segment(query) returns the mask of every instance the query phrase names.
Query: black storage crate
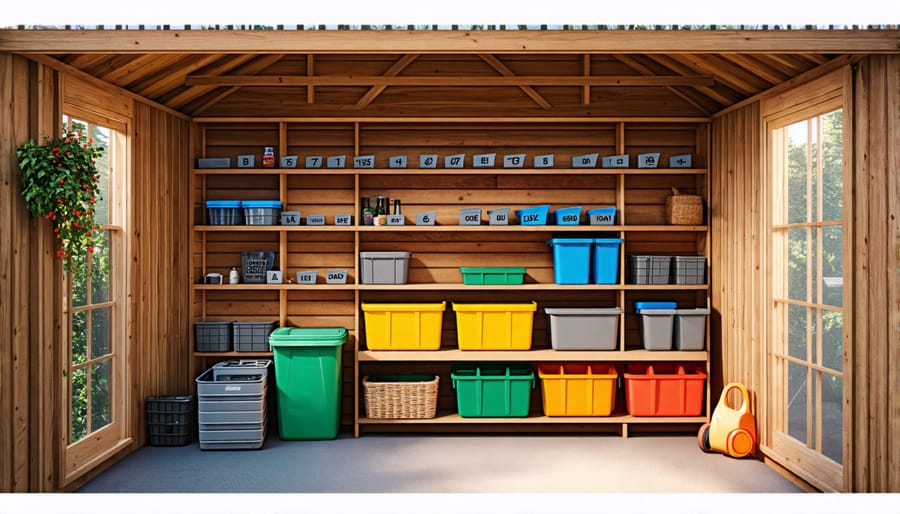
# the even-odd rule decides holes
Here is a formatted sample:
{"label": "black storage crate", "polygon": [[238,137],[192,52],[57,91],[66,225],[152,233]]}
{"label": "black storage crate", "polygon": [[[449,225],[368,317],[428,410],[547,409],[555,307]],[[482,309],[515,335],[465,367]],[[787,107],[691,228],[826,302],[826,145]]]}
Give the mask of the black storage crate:
{"label": "black storage crate", "polygon": [[194,322],[195,336],[195,350],[198,352],[228,352],[232,350],[232,328],[233,322],[229,321],[198,321]]}
{"label": "black storage crate", "polygon": [[145,404],[148,426],[149,446],[184,446],[191,443],[194,430],[194,396],[157,396],[146,398]]}
{"label": "black storage crate", "polygon": [[264,322],[243,322],[235,321],[233,328],[234,352],[266,352],[270,351],[269,340],[269,336],[273,330],[277,327],[278,321]]}

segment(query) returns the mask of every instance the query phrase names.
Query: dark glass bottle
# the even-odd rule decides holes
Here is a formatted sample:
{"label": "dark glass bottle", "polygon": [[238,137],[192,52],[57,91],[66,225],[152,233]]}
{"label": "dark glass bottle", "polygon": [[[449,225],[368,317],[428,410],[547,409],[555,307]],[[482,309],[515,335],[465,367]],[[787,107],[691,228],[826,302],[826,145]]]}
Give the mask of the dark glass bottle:
{"label": "dark glass bottle", "polygon": [[361,216],[363,226],[364,225],[374,225],[374,214],[375,210],[371,206],[370,198],[364,196]]}
{"label": "dark glass bottle", "polygon": [[378,195],[376,198],[375,214],[374,225],[386,225],[386,216],[388,211],[388,207],[386,201],[386,197],[382,195]]}

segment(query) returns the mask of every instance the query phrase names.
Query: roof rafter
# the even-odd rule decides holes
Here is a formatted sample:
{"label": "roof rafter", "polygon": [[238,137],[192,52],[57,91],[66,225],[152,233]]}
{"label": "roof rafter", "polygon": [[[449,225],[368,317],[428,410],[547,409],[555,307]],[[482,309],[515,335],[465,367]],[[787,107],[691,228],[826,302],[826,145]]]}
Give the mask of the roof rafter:
{"label": "roof rafter", "polygon": [[[409,54],[402,57],[389,68],[383,75],[386,77],[394,77],[398,75],[415,60],[419,57],[420,54]],[[356,106],[359,108],[364,108],[370,104],[387,86],[385,85],[375,85],[357,102]]]}
{"label": "roof rafter", "polygon": [[451,76],[406,76],[400,77],[340,75],[314,76],[256,75],[188,75],[185,79],[185,85],[194,86],[265,86],[269,87],[316,86],[513,86],[521,87],[534,86],[616,86],[639,87],[681,86],[710,86],[716,84],[712,75],[630,76]]}
{"label": "roof rafter", "polygon": [[[511,70],[493,55],[482,54],[478,56],[504,77],[516,77],[515,73]],[[530,86],[522,85],[517,86],[537,104],[544,109],[548,110],[552,108],[552,105],[541,95]]]}

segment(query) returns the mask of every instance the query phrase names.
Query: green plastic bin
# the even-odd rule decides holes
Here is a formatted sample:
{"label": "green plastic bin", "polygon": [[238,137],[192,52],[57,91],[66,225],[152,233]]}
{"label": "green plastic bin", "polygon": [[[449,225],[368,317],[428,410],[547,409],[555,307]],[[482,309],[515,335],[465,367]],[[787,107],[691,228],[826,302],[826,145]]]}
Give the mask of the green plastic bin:
{"label": "green plastic bin", "polygon": [[457,391],[458,414],[462,417],[528,417],[530,405],[531,392],[534,387],[534,372],[530,365],[523,364],[485,363],[484,364],[458,365],[451,372],[452,385]]}
{"label": "green plastic bin", "polygon": [[279,434],[282,440],[316,440],[336,438],[340,427],[342,368],[342,346],[347,340],[346,328],[315,328],[281,327],[272,332],[269,339],[274,359],[277,396]]}

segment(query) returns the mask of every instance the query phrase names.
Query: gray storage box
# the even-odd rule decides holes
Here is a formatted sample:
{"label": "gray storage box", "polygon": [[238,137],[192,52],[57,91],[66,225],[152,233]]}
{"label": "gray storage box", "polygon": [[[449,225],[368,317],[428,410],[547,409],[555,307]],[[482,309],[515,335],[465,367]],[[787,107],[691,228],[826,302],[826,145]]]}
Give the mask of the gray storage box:
{"label": "gray storage box", "polygon": [[544,308],[549,319],[551,347],[555,350],[615,350],[617,346],[618,324],[621,312],[621,308]]}
{"label": "gray storage box", "polygon": [[673,284],[705,284],[706,258],[703,256],[674,256],[672,259],[671,279]]}
{"label": "gray storage box", "polygon": [[232,348],[232,327],[233,323],[230,321],[194,321],[195,341],[195,351],[200,352],[229,352]]}
{"label": "gray storage box", "polygon": [[628,255],[629,263],[629,283],[636,284],[668,284],[671,256],[638,255]]}
{"label": "gray storage box", "polygon": [[219,158],[197,158],[197,167],[203,169],[216,169],[231,168],[231,158],[227,157],[223,157]]}
{"label": "gray storage box", "polygon": [[267,382],[267,375],[262,373],[244,377],[240,380],[222,380],[216,381],[213,376],[213,371],[211,367],[195,379],[197,390],[199,410],[210,410],[204,408],[206,402],[220,400],[226,401],[249,400],[255,400],[265,393]]}
{"label": "gray storage box", "polygon": [[707,316],[711,313],[709,308],[697,308],[693,309],[677,309],[675,312],[673,341],[676,350],[697,351],[705,351],[706,322]]}
{"label": "gray storage box", "polygon": [[410,252],[360,252],[361,284],[403,284],[407,283],[408,270],[408,263],[410,256]]}
{"label": "gray storage box", "polygon": [[640,312],[641,321],[640,330],[643,347],[647,350],[672,350],[673,346],[673,332],[674,320],[676,309],[642,309]]}
{"label": "gray storage box", "polygon": [[239,352],[266,352],[270,351],[268,339],[269,335],[278,326],[278,321],[262,322],[243,322],[235,321],[233,327],[234,351]]}
{"label": "gray storage box", "polygon": [[214,381],[219,381],[225,377],[231,378],[236,377],[253,376],[261,374],[267,374],[268,370],[272,363],[272,360],[240,359],[242,360],[231,360],[219,362],[212,367]]}

